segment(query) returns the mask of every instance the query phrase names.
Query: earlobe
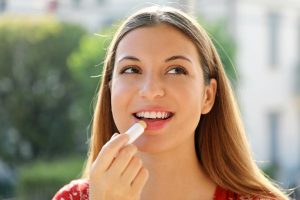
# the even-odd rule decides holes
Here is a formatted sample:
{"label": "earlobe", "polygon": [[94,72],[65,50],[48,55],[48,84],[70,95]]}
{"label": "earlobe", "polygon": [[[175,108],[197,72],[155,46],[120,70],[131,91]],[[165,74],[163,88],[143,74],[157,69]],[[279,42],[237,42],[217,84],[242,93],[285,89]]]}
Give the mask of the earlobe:
{"label": "earlobe", "polygon": [[202,114],[207,114],[212,108],[214,104],[215,100],[216,93],[217,89],[217,81],[215,79],[211,79],[209,85],[205,87],[205,91],[202,109]]}

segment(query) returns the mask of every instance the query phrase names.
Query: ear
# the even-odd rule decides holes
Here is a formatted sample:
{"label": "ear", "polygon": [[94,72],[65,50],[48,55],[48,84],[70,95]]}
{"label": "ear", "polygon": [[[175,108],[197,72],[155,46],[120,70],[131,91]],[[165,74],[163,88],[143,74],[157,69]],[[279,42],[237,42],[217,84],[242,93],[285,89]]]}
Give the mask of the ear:
{"label": "ear", "polygon": [[205,86],[204,90],[204,96],[202,108],[202,114],[207,114],[212,108],[214,104],[215,100],[216,93],[217,89],[217,81],[215,79],[211,79],[209,85]]}

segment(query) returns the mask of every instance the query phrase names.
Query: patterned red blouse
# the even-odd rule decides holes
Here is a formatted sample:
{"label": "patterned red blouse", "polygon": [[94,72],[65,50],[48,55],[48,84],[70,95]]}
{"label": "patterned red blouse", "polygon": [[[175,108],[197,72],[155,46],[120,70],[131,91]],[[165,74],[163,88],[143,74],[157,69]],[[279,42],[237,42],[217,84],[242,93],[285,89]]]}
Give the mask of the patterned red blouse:
{"label": "patterned red blouse", "polygon": [[[87,180],[83,179],[78,179],[80,180],[75,180],[66,185],[59,190],[55,195],[52,200],[88,200],[88,193],[89,185]],[[234,193],[226,190],[218,186],[217,187],[214,196],[213,200],[259,200],[259,198],[253,198],[250,196],[241,196]]]}

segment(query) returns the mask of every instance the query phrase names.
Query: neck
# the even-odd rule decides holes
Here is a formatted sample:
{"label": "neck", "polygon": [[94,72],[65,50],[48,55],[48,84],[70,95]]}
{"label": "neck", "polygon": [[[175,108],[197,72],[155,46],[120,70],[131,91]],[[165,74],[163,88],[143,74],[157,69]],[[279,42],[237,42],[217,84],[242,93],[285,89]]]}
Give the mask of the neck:
{"label": "neck", "polygon": [[187,145],[186,143],[165,152],[155,153],[146,153],[140,152],[140,155],[143,161],[144,165],[149,171],[149,178],[143,190],[141,199],[145,200],[150,199],[154,200],[167,199],[212,199],[215,189],[215,185],[204,172],[198,160],[194,145],[194,140]]}

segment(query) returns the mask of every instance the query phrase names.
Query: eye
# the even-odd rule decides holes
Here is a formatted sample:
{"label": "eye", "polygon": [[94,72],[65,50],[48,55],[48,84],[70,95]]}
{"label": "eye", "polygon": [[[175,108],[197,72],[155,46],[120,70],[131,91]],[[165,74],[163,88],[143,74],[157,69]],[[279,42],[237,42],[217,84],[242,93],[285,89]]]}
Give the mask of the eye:
{"label": "eye", "polygon": [[120,74],[140,74],[141,73],[139,68],[135,66],[127,66],[123,68],[122,68],[120,72]]}
{"label": "eye", "polygon": [[170,70],[169,69],[167,73],[170,74],[174,74],[174,75],[178,74],[181,75],[179,74],[186,75],[187,75],[187,73],[186,69],[182,68],[184,67],[178,66],[173,66]]}

